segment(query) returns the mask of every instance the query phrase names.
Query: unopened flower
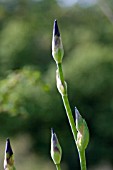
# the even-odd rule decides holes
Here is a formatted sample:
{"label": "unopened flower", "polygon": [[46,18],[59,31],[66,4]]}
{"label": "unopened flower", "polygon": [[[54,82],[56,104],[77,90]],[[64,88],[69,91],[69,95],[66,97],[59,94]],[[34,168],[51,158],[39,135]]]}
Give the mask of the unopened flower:
{"label": "unopened flower", "polygon": [[6,141],[5,153],[4,162],[4,170],[15,170],[14,164],[14,160],[13,153],[10,143],[10,141],[8,138]]}
{"label": "unopened flower", "polygon": [[75,107],[76,122],[76,128],[78,132],[77,133],[77,139],[76,143],[79,150],[85,150],[88,144],[89,140],[89,132],[86,122],[82,117],[79,112],[77,108]]}
{"label": "unopened flower", "polygon": [[57,22],[57,20],[54,21],[53,31],[52,46],[52,55],[57,64],[62,62],[62,60],[64,53],[62,42],[59,30]]}
{"label": "unopened flower", "polygon": [[57,137],[53,129],[51,129],[51,156],[53,160],[54,164],[60,164],[61,159],[62,155],[62,150]]}

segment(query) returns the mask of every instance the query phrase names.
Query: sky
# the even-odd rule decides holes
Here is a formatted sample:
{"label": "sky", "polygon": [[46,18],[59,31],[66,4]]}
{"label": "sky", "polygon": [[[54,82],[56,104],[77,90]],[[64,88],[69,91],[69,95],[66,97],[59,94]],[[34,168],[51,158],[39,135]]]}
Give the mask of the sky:
{"label": "sky", "polygon": [[57,0],[60,6],[67,7],[69,7],[70,5],[70,7],[76,4],[77,3],[81,5],[86,5],[84,6],[91,5],[92,5],[96,3],[98,1],[96,0]]}

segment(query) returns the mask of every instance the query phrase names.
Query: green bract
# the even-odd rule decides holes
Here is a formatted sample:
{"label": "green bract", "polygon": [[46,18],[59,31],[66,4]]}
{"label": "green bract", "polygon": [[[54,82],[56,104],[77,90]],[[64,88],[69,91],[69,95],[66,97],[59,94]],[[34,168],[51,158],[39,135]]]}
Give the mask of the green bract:
{"label": "green bract", "polygon": [[67,85],[65,81],[64,80],[64,85],[61,81],[61,78],[60,80],[58,69],[56,72],[56,76],[57,88],[60,94],[62,95],[66,95],[67,93]]}
{"label": "green bract", "polygon": [[85,150],[88,144],[89,140],[89,132],[86,122],[82,117],[76,107],[75,106],[76,121],[76,128],[78,132],[77,133],[77,139],[76,143],[79,150],[81,151]]}

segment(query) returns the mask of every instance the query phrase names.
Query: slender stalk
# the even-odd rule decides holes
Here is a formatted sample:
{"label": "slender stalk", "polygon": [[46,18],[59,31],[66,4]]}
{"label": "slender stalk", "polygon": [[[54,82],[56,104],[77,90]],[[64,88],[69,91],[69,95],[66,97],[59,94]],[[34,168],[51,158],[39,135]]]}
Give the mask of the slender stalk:
{"label": "slender stalk", "polygon": [[87,170],[86,165],[86,159],[85,154],[85,150],[81,151],[79,151],[79,155],[80,161],[81,170]]}
{"label": "slender stalk", "polygon": [[[72,114],[71,107],[70,109],[70,104],[69,102],[67,92],[66,95],[62,95],[62,98],[66,112],[69,122],[69,123],[71,127],[71,131],[72,131],[75,142],[76,144],[77,140],[77,131],[74,120]],[[79,155],[80,161],[81,170],[86,170],[86,163],[85,152],[85,148],[83,151],[79,151],[78,147],[77,147]],[[64,86],[64,77],[62,68],[62,64],[60,63],[61,64],[57,64],[57,67],[59,72],[59,76],[62,83]]]}
{"label": "slender stalk", "polygon": [[64,105],[67,115],[69,121],[69,125],[70,124],[73,135],[75,142],[76,144],[77,136],[77,131],[75,125],[74,119],[73,118],[72,113],[69,102],[68,97],[67,95],[63,96],[62,97]]}
{"label": "slender stalk", "polygon": [[[62,95],[62,97],[64,105],[67,115],[71,128],[75,142],[76,144],[77,135],[77,131],[75,125],[74,119],[73,118],[72,113],[69,102],[67,94],[66,95]],[[63,85],[64,85],[64,79],[62,67],[62,64],[61,63],[57,65],[57,66],[59,73],[60,79]]]}
{"label": "slender stalk", "polygon": [[61,170],[61,168],[60,164],[56,164],[56,166],[57,170]]}
{"label": "slender stalk", "polygon": [[64,85],[64,77],[62,68],[62,64],[60,63],[58,63],[57,66],[59,73],[60,79],[63,85]]}

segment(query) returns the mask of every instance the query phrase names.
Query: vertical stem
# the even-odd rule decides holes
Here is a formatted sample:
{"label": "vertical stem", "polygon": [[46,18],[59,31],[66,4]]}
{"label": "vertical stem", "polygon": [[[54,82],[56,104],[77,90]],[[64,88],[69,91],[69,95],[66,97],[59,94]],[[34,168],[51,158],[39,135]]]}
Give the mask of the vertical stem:
{"label": "vertical stem", "polygon": [[85,150],[81,151],[79,151],[79,155],[80,161],[81,170],[86,170],[86,161],[85,154]]}
{"label": "vertical stem", "polygon": [[61,170],[60,164],[56,164],[56,166],[57,170]]}
{"label": "vertical stem", "polygon": [[69,125],[70,124],[73,135],[75,142],[76,144],[77,135],[77,131],[75,125],[74,119],[73,118],[72,113],[69,102],[67,95],[66,95],[62,96],[62,97],[64,105],[67,115],[69,121]]}
{"label": "vertical stem", "polygon": [[[62,98],[66,112],[69,122],[69,123],[71,127],[71,131],[72,131],[75,142],[76,144],[77,138],[77,132],[74,120],[72,114],[72,113],[69,102],[67,93],[64,95],[62,95]],[[86,170],[86,161],[85,154],[85,150],[81,151],[78,149],[78,146],[77,148],[79,153],[80,162],[81,170]],[[64,85],[64,77],[62,68],[62,64],[60,62],[58,65],[57,63],[57,67],[58,69],[59,75],[62,85]],[[59,169],[58,168],[60,167],[57,167],[57,169],[58,170],[61,170]]]}
{"label": "vertical stem", "polygon": [[63,74],[62,65],[61,63],[58,63],[57,66],[59,73],[60,79],[63,85],[64,85],[64,78]]}
{"label": "vertical stem", "polygon": [[[62,95],[62,97],[64,105],[66,111],[70,126],[71,126],[71,128],[75,142],[76,142],[77,136],[77,131],[75,125],[74,119],[73,118],[72,113],[69,102],[67,94],[66,95]],[[64,85],[64,77],[62,68],[62,64],[60,63],[58,63],[57,66],[59,73],[60,79],[63,85]]]}

